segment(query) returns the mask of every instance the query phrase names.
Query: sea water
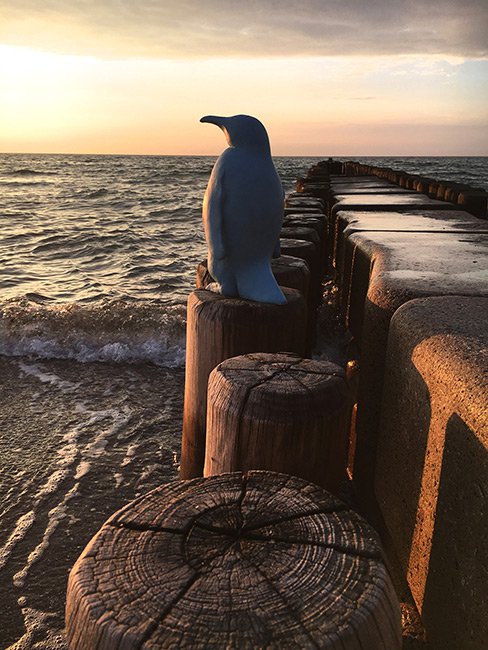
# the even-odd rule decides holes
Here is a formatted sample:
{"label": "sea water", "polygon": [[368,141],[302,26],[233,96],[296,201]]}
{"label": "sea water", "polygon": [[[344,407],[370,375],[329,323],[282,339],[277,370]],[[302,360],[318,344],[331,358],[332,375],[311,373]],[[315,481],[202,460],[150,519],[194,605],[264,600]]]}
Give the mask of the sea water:
{"label": "sea water", "polygon": [[[73,563],[106,518],[134,497],[176,477],[179,460],[184,374],[186,297],[194,285],[196,264],[205,257],[206,250],[201,222],[201,203],[214,157],[45,155],[5,154],[0,156],[0,595],[0,648],[64,648],[63,620],[67,574]],[[471,184],[488,189],[488,158],[362,158],[361,161]],[[275,158],[275,162],[286,192],[317,158]]]}

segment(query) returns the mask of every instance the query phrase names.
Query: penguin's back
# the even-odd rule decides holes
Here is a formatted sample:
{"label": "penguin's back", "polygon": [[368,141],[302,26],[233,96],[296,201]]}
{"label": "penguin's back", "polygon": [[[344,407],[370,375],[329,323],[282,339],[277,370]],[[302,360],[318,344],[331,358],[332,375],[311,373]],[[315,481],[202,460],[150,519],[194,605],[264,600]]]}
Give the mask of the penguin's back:
{"label": "penguin's back", "polygon": [[251,257],[271,256],[281,229],[284,209],[284,202],[282,185],[271,158],[236,148],[228,148],[219,158],[212,173],[220,184],[222,195],[221,204],[223,220],[224,236],[230,254],[234,257],[246,256]]}

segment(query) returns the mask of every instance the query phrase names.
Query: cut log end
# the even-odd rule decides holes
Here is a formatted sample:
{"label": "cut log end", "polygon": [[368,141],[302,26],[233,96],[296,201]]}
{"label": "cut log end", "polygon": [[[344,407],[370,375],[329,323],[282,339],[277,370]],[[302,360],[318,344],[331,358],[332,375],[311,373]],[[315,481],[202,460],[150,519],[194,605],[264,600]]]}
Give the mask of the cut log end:
{"label": "cut log end", "polygon": [[67,609],[67,636],[70,649],[203,648],[245,648],[268,647],[395,649],[402,647],[398,604],[385,567],[375,533],[361,518],[329,493],[303,480],[269,472],[250,472],[247,476],[238,473],[169,484],[128,505],[107,522],[81,556],[69,576]]}

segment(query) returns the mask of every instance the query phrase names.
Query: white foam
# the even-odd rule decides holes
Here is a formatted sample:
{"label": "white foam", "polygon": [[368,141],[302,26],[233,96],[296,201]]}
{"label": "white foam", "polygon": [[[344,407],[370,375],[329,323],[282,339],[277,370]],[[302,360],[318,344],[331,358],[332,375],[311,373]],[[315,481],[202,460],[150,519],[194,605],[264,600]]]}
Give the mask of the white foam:
{"label": "white foam", "polygon": [[65,650],[66,646],[66,640],[63,630],[59,627],[57,614],[49,612],[43,612],[33,608],[27,607],[27,602],[25,597],[20,597],[18,601],[22,608],[22,613],[24,620],[24,626],[26,631],[20,639],[6,649],[9,650],[30,650],[35,647],[38,650]]}
{"label": "white foam", "polygon": [[134,443],[130,443],[128,447],[126,453],[126,455],[121,464],[122,467],[126,466],[132,462],[135,455],[137,449],[139,445]]}
{"label": "white foam", "polygon": [[2,336],[0,340],[0,354],[7,356],[30,356],[42,359],[61,359],[72,360],[83,363],[98,362],[133,363],[151,362],[162,367],[175,368],[184,366],[185,358],[185,347],[181,345],[169,345],[165,339],[153,339],[140,343],[129,343],[115,342],[101,345],[94,342],[85,345],[80,342],[73,342],[69,344],[64,344],[55,340],[24,336],[19,340],[10,340]]}
{"label": "white foam", "polygon": [[123,477],[122,473],[116,472],[113,474],[115,482],[115,487],[118,488],[122,485],[123,481]]}
{"label": "white foam", "polygon": [[91,468],[91,464],[89,461],[83,460],[81,461],[80,461],[77,467],[75,475],[75,480],[79,480],[80,479],[87,474],[88,474]]}
{"label": "white foam", "polygon": [[19,542],[23,540],[34,523],[35,519],[35,512],[32,510],[21,516],[17,521],[13,530],[6,542],[0,549],[0,570],[4,567],[13,551]]}
{"label": "white foam", "polygon": [[[75,406],[76,411],[85,415],[87,419],[83,424],[83,429],[94,424],[100,425],[98,433],[87,443],[82,447],[78,449],[79,455],[79,460],[75,474],[75,479],[77,480],[88,474],[91,468],[91,461],[103,455],[111,437],[117,434],[129,421],[132,413],[131,409],[125,406],[120,411],[115,409],[91,410],[84,402],[78,402]],[[109,424],[104,426],[102,424],[105,420],[109,420]]]}
{"label": "white foam", "polygon": [[[0,550],[0,569],[5,565],[18,543],[24,539],[34,523],[36,519],[36,514],[41,503],[52,495],[56,493],[61,485],[70,475],[72,471],[72,467],[78,455],[79,451],[76,445],[76,441],[79,435],[79,428],[74,428],[63,435],[63,439],[67,444],[57,451],[59,458],[56,463],[57,467],[48,477],[46,481],[37,491],[30,510],[21,516],[17,521],[12,532],[4,545]],[[72,492],[73,488],[63,498],[61,503],[65,503],[66,498]],[[51,377],[45,380],[50,382],[54,379]],[[39,371],[42,376],[46,374]]]}
{"label": "white foam", "polygon": [[47,481],[43,487],[38,491],[37,495],[36,504],[44,497],[51,495],[56,492],[60,484],[66,479],[70,472],[68,468],[64,466],[64,468],[54,471],[49,477]]}
{"label": "white foam", "polygon": [[76,494],[80,483],[76,483],[65,495],[62,501],[48,512],[48,522],[41,541],[28,555],[26,565],[13,576],[13,583],[15,587],[19,588],[24,586],[25,580],[30,569],[42,556],[48,547],[51,536],[57,528],[59,524],[67,515],[67,504]]}
{"label": "white foam", "polygon": [[69,359],[84,363],[93,362],[137,363],[148,362],[167,367],[179,367],[185,364],[185,311],[183,306],[164,307],[142,302],[136,305],[119,301],[90,306],[74,304],[52,306],[36,305],[20,299],[0,303],[0,354],[7,356],[27,356],[43,359]]}
{"label": "white foam", "polygon": [[143,482],[148,479],[151,475],[160,470],[160,465],[155,463],[150,464],[146,465],[140,476],[140,481]]}
{"label": "white foam", "polygon": [[38,364],[32,363],[27,363],[21,360],[18,364],[21,371],[25,374],[33,376],[43,383],[47,383],[60,389],[64,393],[73,393],[80,385],[78,382],[77,384],[61,379],[59,376],[52,372],[45,372]]}

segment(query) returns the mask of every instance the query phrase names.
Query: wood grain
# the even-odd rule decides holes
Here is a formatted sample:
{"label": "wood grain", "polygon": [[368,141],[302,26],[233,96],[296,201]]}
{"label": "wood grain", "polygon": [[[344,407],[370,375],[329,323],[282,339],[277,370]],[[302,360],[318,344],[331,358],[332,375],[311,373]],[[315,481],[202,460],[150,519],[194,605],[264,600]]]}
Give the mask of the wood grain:
{"label": "wood grain", "polygon": [[80,556],[69,577],[66,616],[69,650],[131,650],[233,648],[319,648],[339,650],[398,650],[401,646],[399,606],[374,531],[354,512],[324,490],[300,479],[270,472],[250,472],[246,475],[237,473],[168,484],[131,503],[110,518]]}
{"label": "wood grain", "polygon": [[310,271],[310,298],[313,302],[315,306],[320,302],[321,296],[321,284],[323,273],[321,257],[321,253],[318,246],[312,242],[302,239],[288,238],[281,235],[280,242],[282,255],[287,255],[301,258],[308,264]]}
{"label": "wood grain", "polygon": [[336,493],[346,476],[347,454],[347,427],[350,417],[350,403],[344,371],[339,365],[324,361],[315,361],[291,354],[250,354],[226,360],[217,366],[210,375],[208,388],[207,437],[204,475],[253,469],[272,470],[302,477]]}

